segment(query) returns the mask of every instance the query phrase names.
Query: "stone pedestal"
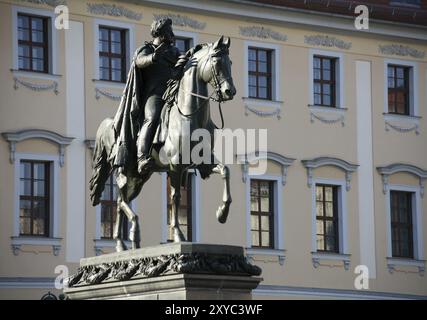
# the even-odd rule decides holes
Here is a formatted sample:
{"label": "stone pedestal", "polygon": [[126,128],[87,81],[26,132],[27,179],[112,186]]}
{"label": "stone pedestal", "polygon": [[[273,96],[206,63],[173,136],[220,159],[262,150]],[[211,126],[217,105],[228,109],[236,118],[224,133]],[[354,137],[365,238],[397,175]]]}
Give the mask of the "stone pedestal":
{"label": "stone pedestal", "polygon": [[251,291],[257,287],[262,278],[258,277],[261,273],[261,269],[249,263],[245,257],[243,247],[233,246],[184,243],[173,243],[82,259],[77,273],[66,280],[64,292],[70,299],[185,299],[193,300],[198,299],[208,300],[231,299],[243,299],[247,300],[252,298]]}

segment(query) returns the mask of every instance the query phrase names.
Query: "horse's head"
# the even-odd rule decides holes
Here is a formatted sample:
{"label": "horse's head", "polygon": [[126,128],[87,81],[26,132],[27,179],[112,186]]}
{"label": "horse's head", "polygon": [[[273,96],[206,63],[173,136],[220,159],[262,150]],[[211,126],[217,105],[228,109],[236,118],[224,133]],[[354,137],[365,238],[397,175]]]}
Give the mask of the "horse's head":
{"label": "horse's head", "polygon": [[203,64],[204,68],[202,72],[202,77],[204,81],[210,83],[216,91],[218,98],[222,101],[232,100],[236,92],[231,73],[231,65],[232,63],[229,57],[229,49],[231,41],[229,37],[225,39],[222,35],[219,40],[210,46],[209,53],[206,63]]}

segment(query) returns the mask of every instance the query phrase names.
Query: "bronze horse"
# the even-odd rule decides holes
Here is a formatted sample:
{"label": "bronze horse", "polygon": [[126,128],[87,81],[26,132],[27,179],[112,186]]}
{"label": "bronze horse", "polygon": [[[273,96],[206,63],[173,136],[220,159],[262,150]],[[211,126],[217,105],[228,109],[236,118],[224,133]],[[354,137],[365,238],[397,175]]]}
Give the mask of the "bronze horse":
{"label": "bronze horse", "polygon": [[[172,212],[171,225],[175,242],[185,241],[185,237],[181,231],[178,219],[178,210],[180,202],[180,187],[188,169],[197,169],[204,180],[213,173],[222,175],[224,183],[224,189],[222,202],[216,213],[219,223],[225,223],[228,215],[231,202],[228,167],[217,161],[213,155],[213,142],[215,126],[211,119],[210,113],[209,100],[222,101],[232,100],[236,93],[231,74],[231,62],[229,56],[230,38],[221,37],[217,42],[199,45],[192,49],[190,58],[185,66],[182,78],[176,82],[170,81],[170,86],[175,85],[176,90],[170,105],[167,130],[163,145],[152,148],[152,155],[155,160],[155,167],[142,175],[138,174],[136,159],[119,170],[114,170],[112,155],[117,140],[113,126],[113,119],[107,118],[100,124],[96,136],[92,177],[90,183],[91,197],[93,205],[97,205],[103,190],[105,182],[109,175],[114,173],[119,186],[117,204],[117,215],[114,230],[114,238],[117,242],[116,251],[122,251],[127,249],[123,241],[123,224],[125,216],[131,223],[129,237],[133,249],[140,247],[140,234],[138,216],[129,206],[129,202],[138,196],[143,186],[149,179],[153,172],[167,172],[170,179],[171,187]],[[210,133],[209,163],[173,161],[176,156],[183,158],[182,147],[182,129],[184,124],[189,125],[190,133],[197,129],[205,129]],[[214,90],[212,95],[208,96],[208,84],[211,84]],[[168,160],[164,161],[161,155],[166,155]],[[217,98],[212,98],[215,92]]]}

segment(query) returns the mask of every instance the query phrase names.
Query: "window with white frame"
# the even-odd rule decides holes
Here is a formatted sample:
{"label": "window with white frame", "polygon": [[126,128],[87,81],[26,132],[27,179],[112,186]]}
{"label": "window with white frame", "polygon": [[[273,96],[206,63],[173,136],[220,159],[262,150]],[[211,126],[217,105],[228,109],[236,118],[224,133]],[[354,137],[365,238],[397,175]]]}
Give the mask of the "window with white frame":
{"label": "window with white frame", "polygon": [[94,79],[97,80],[108,81],[112,86],[117,85],[121,85],[125,82],[127,73],[130,67],[131,59],[135,49],[134,34],[134,25],[117,21],[104,19],[94,19],[94,44],[95,48],[94,57]]}
{"label": "window with white frame", "polygon": [[245,41],[245,98],[258,100],[268,103],[272,103],[279,102],[280,98],[280,87],[279,78],[280,70],[277,62],[280,61],[280,47],[276,45],[267,43],[249,41]]}
{"label": "window with white frame", "polygon": [[13,50],[13,71],[26,71],[35,72],[43,76],[43,74],[56,74],[57,55],[57,31],[54,26],[55,15],[53,11],[24,7],[12,6]]}
{"label": "window with white frame", "polygon": [[50,233],[51,216],[50,213],[51,188],[50,175],[51,163],[47,161],[25,160],[20,160],[20,172],[19,213],[19,236],[36,236],[49,237]]}
{"label": "window with white frame", "polygon": [[126,68],[128,56],[127,52],[126,29],[113,28],[109,26],[99,26],[99,70],[100,80],[120,82],[125,82],[127,69]]}
{"label": "window with white frame", "polygon": [[413,208],[415,207],[414,202],[415,193],[406,191],[390,190],[390,197],[391,240],[392,244],[392,257],[409,258],[414,258],[413,218],[414,214]]}
{"label": "window with white frame", "polygon": [[339,249],[340,245],[339,240],[339,219],[338,208],[339,210],[338,197],[339,187],[335,185],[316,184],[316,235],[317,251],[339,253]]}
{"label": "window with white frame", "polygon": [[314,180],[312,188],[313,214],[312,212],[313,226],[313,252],[337,254],[347,254],[347,233],[346,190],[346,185],[345,181],[325,179],[318,178]]}
{"label": "window with white frame", "polygon": [[387,221],[388,225],[387,252],[389,258],[400,258],[412,260],[423,260],[422,212],[420,187],[416,186],[394,185],[390,185],[387,195],[387,202],[388,210]]}
{"label": "window with white frame", "polygon": [[13,234],[13,238],[33,239],[54,238],[58,238],[59,234],[59,222],[58,193],[59,184],[58,180],[59,168],[59,162],[57,156],[37,154],[17,153],[15,156],[15,222]]}
{"label": "window with white frame", "polygon": [[256,248],[274,248],[274,222],[275,218],[274,193],[274,181],[268,180],[251,179],[250,184],[250,214],[251,236],[251,247]]}
{"label": "window with white frame", "polygon": [[256,250],[260,250],[268,252],[271,250],[284,250],[282,223],[281,214],[282,216],[282,194],[279,190],[279,186],[282,185],[282,177],[271,175],[254,175],[249,177],[246,181],[247,207],[247,247]]}
{"label": "window with white frame", "polygon": [[340,53],[312,49],[310,52],[309,75],[310,87],[310,105],[314,106],[340,108],[344,108],[343,103],[343,55]]}
{"label": "window with white frame", "polygon": [[384,113],[411,116],[418,116],[418,92],[416,84],[417,72],[416,63],[406,61],[394,60],[386,60],[385,67],[386,78],[385,93],[385,102]]}

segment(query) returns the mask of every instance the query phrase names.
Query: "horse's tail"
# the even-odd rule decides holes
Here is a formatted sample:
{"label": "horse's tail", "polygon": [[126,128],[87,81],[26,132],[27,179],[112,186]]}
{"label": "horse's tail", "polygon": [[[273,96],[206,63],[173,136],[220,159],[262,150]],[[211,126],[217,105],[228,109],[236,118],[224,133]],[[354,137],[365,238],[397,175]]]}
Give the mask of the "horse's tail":
{"label": "horse's tail", "polygon": [[89,183],[90,197],[93,207],[99,204],[105,184],[111,173],[112,167],[108,160],[108,156],[105,144],[103,140],[107,127],[104,122],[100,126],[97,133],[93,155],[93,163],[92,176]]}

